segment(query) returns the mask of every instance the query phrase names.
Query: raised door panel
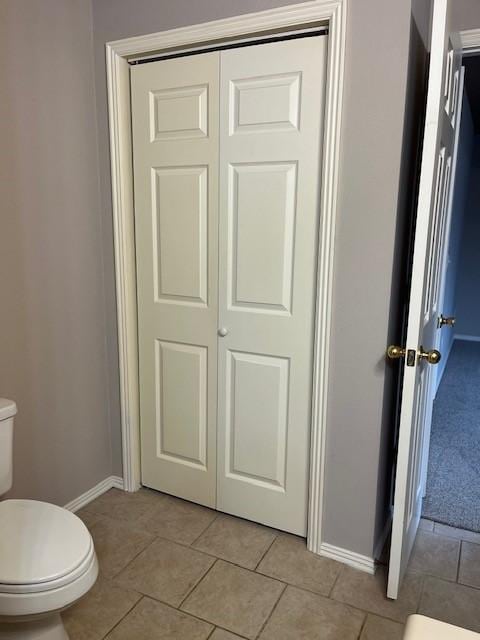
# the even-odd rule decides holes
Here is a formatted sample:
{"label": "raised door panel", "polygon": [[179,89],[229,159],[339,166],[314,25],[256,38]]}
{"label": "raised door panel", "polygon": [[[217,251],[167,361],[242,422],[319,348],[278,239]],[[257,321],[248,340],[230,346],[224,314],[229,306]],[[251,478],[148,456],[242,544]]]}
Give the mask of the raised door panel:
{"label": "raised door panel", "polygon": [[153,168],[154,178],[154,265],[155,271],[154,278],[157,301],[181,304],[207,304],[207,242],[208,222],[207,199],[208,167],[184,167]]}
{"label": "raised door panel", "polygon": [[205,137],[208,133],[208,85],[199,85],[165,89],[150,92],[150,141],[182,139]]}
{"label": "raised door panel", "polygon": [[226,472],[229,477],[274,491],[285,491],[285,486],[289,380],[289,363],[288,359],[255,354],[228,352],[227,374]]}
{"label": "raised door panel", "polygon": [[232,81],[230,85],[230,134],[237,134],[266,132],[273,131],[287,131],[293,129],[298,129],[299,121],[301,72],[279,74]]}
{"label": "raised door panel", "polygon": [[254,311],[290,312],[291,304],[296,192],[296,163],[253,163],[230,166],[229,239],[229,273],[230,303],[233,309],[237,306]]}
{"label": "raised door panel", "polygon": [[157,340],[155,345],[156,353],[156,428],[157,433],[156,450],[158,458],[168,459],[174,463],[206,468],[207,423],[207,353],[204,347],[165,342]]}

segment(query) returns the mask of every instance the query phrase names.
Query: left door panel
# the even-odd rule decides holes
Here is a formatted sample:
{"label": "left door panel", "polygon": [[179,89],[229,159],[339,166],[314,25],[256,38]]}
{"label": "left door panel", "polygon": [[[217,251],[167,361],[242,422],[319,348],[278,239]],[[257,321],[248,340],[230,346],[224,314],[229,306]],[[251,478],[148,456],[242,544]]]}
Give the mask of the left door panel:
{"label": "left door panel", "polygon": [[216,504],[216,412],[218,232],[218,209],[219,53],[215,52],[191,57],[161,61],[132,67],[131,78],[133,147],[138,317],[142,476],[142,484],[212,507]]}

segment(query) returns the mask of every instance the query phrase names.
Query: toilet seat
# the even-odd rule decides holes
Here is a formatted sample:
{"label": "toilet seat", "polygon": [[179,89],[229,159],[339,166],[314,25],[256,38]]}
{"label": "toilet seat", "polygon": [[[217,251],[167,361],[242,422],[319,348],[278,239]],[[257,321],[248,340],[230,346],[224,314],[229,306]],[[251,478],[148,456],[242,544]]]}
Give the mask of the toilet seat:
{"label": "toilet seat", "polygon": [[408,618],[403,639],[406,640],[480,640],[480,634],[437,620],[422,615],[414,614]]}
{"label": "toilet seat", "polygon": [[98,574],[98,565],[91,536],[83,522],[72,513],[57,506],[42,502],[26,500],[7,500],[0,503],[0,616],[22,616],[62,609],[76,600],[89,590],[94,583]]}
{"label": "toilet seat", "polygon": [[90,533],[82,521],[72,513],[58,506],[39,501],[25,500],[7,500],[0,503],[0,591],[9,590],[10,585],[14,585],[21,590],[58,580],[75,572],[91,553],[93,545]]}

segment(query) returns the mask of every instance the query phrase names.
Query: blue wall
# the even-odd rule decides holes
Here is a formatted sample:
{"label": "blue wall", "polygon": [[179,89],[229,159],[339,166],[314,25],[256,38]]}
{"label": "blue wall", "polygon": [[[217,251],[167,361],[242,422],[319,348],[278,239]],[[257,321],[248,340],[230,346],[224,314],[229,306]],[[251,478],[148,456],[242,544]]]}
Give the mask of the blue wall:
{"label": "blue wall", "polygon": [[[464,94],[457,160],[450,232],[450,237],[448,251],[448,261],[445,284],[445,294],[442,312],[444,316],[456,316],[456,288],[458,279],[463,233],[466,207],[469,200],[469,193],[474,137],[473,121],[467,95]],[[437,388],[443,374],[454,338],[454,333],[459,333],[458,328],[443,327],[441,331],[439,349],[443,357],[437,368]]]}
{"label": "blue wall", "polygon": [[455,328],[455,334],[464,335],[480,339],[480,136],[476,135],[474,141],[468,195],[464,219],[456,288],[456,312],[457,322]]}

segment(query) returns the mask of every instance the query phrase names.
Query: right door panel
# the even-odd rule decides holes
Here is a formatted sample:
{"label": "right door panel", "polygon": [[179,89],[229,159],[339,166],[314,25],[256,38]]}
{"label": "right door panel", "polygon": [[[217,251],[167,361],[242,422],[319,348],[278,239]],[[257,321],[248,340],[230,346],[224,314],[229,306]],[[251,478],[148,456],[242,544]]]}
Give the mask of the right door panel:
{"label": "right door panel", "polygon": [[220,157],[219,296],[217,509],[305,536],[307,515],[314,316],[320,183],[320,164],[325,78],[326,36],[279,42],[221,52]]}

